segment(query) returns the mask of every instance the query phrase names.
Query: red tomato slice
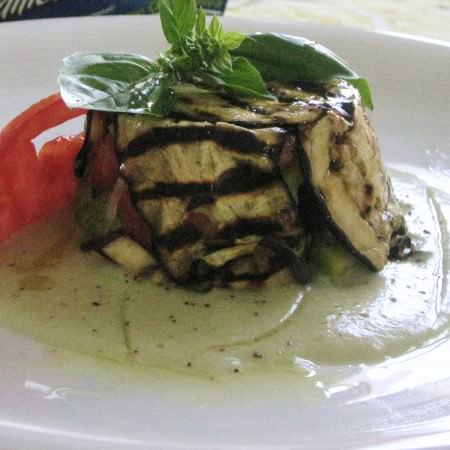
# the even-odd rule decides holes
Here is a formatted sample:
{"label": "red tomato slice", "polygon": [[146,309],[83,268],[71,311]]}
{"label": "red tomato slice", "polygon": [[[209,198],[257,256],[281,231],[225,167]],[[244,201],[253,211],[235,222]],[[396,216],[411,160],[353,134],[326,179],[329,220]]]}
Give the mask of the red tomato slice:
{"label": "red tomato slice", "polygon": [[30,141],[38,136],[43,132],[81,115],[85,114],[86,110],[76,109],[70,109],[67,107],[59,94],[54,94],[34,104],[6,125],[0,132],[0,156],[7,146],[19,138],[25,141],[26,140]]}
{"label": "red tomato slice", "polygon": [[76,186],[76,180],[73,174],[74,160],[82,145],[83,139],[82,135],[66,138],[58,138],[45,144],[41,152],[38,156],[32,140],[47,130],[85,113],[85,110],[70,110],[64,103],[59,94],[54,94],[33,105],[14,119],[0,131],[0,242],[4,240],[23,227],[62,207],[73,197]]}
{"label": "red tomato slice", "polygon": [[74,136],[64,137],[57,137],[56,139],[46,142],[40,151],[38,157],[46,177],[47,183],[50,183],[47,189],[49,195],[49,199],[58,208],[71,200],[75,191],[78,181],[74,174],[74,161],[84,141],[84,134],[82,133]]}

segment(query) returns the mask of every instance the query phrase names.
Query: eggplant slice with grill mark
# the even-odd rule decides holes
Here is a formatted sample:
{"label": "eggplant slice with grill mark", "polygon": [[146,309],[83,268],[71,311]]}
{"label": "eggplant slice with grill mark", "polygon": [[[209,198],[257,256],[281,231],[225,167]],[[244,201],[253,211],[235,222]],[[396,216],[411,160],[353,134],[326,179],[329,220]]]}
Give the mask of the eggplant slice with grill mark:
{"label": "eggplant slice with grill mark", "polygon": [[[119,229],[114,230],[114,241],[106,235],[103,245],[97,240],[92,247],[130,270],[138,272],[159,267],[174,281],[185,286],[206,289],[215,286],[255,285],[270,279],[308,281],[310,273],[306,262],[312,240],[307,224],[325,224],[369,267],[380,271],[389,256],[403,257],[411,251],[402,216],[397,212],[390,182],[380,158],[377,141],[362,107],[356,90],[343,81],[324,86],[308,85],[290,86],[273,83],[269,86],[277,101],[236,99],[188,85],[178,86],[175,112],[164,120],[147,116],[90,112],[87,121],[87,139],[78,161],[77,174],[89,182],[95,195],[103,195],[104,186],[126,185],[121,198],[116,200]],[[104,155],[118,174],[96,173]],[[111,158],[111,144],[115,154]]]}
{"label": "eggplant slice with grill mark", "polygon": [[[394,242],[399,242],[399,235],[405,234],[404,223],[398,209],[397,202],[393,194],[390,180],[386,172],[380,156],[377,139],[360,102],[359,95],[355,90],[350,90],[354,105],[354,112],[350,121],[341,115],[335,110],[331,110],[312,127],[299,128],[299,136],[301,143],[301,160],[303,172],[306,177],[306,191],[310,191],[315,200],[311,206],[327,224],[336,236],[357,256],[372,269],[381,270],[387,262]],[[338,84],[332,87],[335,91],[349,91],[345,83],[343,87]],[[407,243],[403,240],[405,254],[411,251],[411,242]]]}

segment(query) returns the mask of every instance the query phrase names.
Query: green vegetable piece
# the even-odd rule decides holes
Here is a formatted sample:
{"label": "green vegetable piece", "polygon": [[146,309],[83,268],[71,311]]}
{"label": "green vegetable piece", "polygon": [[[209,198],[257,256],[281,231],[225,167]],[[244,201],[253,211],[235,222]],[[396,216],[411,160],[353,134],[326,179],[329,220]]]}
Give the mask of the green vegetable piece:
{"label": "green vegetable piece", "polygon": [[190,35],[197,20],[197,7],[196,0],[160,0],[159,5],[160,18],[163,31],[167,41],[171,44],[179,44],[182,40],[184,38]]}
{"label": "green vegetable piece", "polygon": [[254,33],[247,36],[240,46],[232,51],[232,55],[245,57],[256,67],[265,81],[279,81],[283,82],[308,81],[318,83],[323,83],[333,79],[346,79],[359,90],[364,104],[372,109],[373,105],[367,81],[362,79],[348,66],[346,62],[326,47],[304,38],[276,33]]}
{"label": "green vegetable piece", "polygon": [[235,32],[226,32],[223,38],[223,42],[225,46],[228,50],[232,50],[239,47],[246,37],[246,35],[241,33]]}
{"label": "green vegetable piece", "polygon": [[235,94],[247,97],[261,97],[269,99],[276,99],[272,95],[268,93],[265,83],[257,69],[245,58],[241,57],[235,57],[233,60],[233,69],[221,76],[225,87],[235,93]]}
{"label": "green vegetable piece", "polygon": [[363,105],[367,107],[371,110],[375,109],[374,108],[371,92],[369,84],[367,80],[363,78],[347,78],[346,80],[358,90],[361,96],[362,101]]}
{"label": "green vegetable piece", "polygon": [[225,34],[223,27],[220,23],[217,17],[217,16],[214,15],[211,20],[210,24],[208,28],[208,32],[209,36],[217,41],[221,42],[224,40]]}
{"label": "green vegetable piece", "polygon": [[173,93],[169,87],[168,80],[158,71],[154,62],[147,57],[126,53],[76,53],[63,60],[63,65],[58,78],[62,97],[68,106],[96,110],[149,114],[159,117],[166,116],[170,110],[173,100]]}
{"label": "green vegetable piece", "polygon": [[121,228],[121,224],[114,209],[111,204],[111,197],[112,191],[107,191],[93,198],[92,188],[86,183],[82,183],[78,188],[75,201],[75,209],[76,219],[82,231],[82,242],[85,243],[106,237],[110,232],[117,231]]}
{"label": "green vegetable piece", "polygon": [[313,264],[317,267],[319,271],[327,275],[337,284],[354,271],[359,269],[361,265],[358,259],[353,255],[339,242],[333,237],[325,235],[316,236],[312,254]]}
{"label": "green vegetable piece", "polygon": [[201,37],[204,32],[205,32],[206,28],[206,15],[203,9],[199,8],[198,10],[195,28],[195,32],[198,37]]}

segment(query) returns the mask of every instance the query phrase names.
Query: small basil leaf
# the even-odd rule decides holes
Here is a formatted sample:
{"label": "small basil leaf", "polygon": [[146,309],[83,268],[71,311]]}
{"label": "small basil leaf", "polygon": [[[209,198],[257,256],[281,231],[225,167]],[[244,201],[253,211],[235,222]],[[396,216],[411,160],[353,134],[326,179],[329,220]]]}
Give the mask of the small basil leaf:
{"label": "small basil leaf", "polygon": [[339,57],[325,47],[312,41],[299,37],[274,33],[255,33],[247,36],[240,47],[231,52],[235,55],[246,57],[261,73],[264,79],[282,81],[295,81],[299,79],[306,81],[323,82],[337,77],[354,75],[352,69]]}
{"label": "small basil leaf", "polygon": [[346,80],[358,90],[361,96],[362,102],[366,106],[372,111],[374,107],[371,92],[368,81],[363,78],[346,78]]}
{"label": "small basil leaf", "polygon": [[231,50],[239,47],[246,37],[245,34],[240,33],[236,32],[226,32],[223,39],[223,43],[227,49]]}
{"label": "small basil leaf", "polygon": [[[238,48],[231,51],[233,55],[246,57],[259,71],[266,82],[274,80],[283,82],[308,81],[320,83],[339,78],[343,78],[349,81],[353,79],[359,79],[358,75],[349,67],[347,63],[326,47],[304,38],[276,33],[256,33],[248,35]],[[370,89],[367,96],[368,83],[364,88],[361,82],[358,86],[366,90],[366,94],[361,93],[363,101],[367,101],[370,96]],[[365,105],[370,107],[370,101]]]}
{"label": "small basil leaf", "polygon": [[172,92],[165,77],[159,73],[155,71],[155,62],[145,57],[133,54],[119,53],[95,54],[76,53],[63,60],[63,65],[58,78],[62,97],[69,107],[73,107],[118,112],[125,112],[155,115],[159,117],[167,115],[172,103]]}
{"label": "small basil leaf", "polygon": [[200,38],[205,31],[206,29],[206,15],[203,9],[201,7],[198,11],[197,15],[196,24],[196,33]]}
{"label": "small basil leaf", "polygon": [[212,18],[208,28],[208,33],[210,37],[220,42],[224,38],[225,34],[224,30],[220,22],[215,14]]}
{"label": "small basil leaf", "polygon": [[197,9],[196,0],[160,0],[159,5],[160,18],[163,31],[167,41],[171,44],[179,44],[183,38],[191,33],[196,23]]}
{"label": "small basil leaf", "polygon": [[270,99],[275,99],[267,90],[265,83],[257,69],[245,58],[241,57],[233,57],[233,67],[232,71],[225,72],[219,76],[223,82],[223,86],[234,93],[234,94],[249,97],[260,97]]}

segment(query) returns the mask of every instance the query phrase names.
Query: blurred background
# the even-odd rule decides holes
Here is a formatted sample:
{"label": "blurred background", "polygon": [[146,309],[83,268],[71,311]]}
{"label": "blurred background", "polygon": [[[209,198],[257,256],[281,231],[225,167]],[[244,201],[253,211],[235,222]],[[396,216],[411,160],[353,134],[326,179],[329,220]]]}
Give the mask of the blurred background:
{"label": "blurred background", "polygon": [[[377,31],[412,34],[430,38],[450,41],[450,0],[249,0],[198,0],[205,10],[212,13],[257,20],[296,21],[308,21],[316,23],[348,26]],[[0,22],[51,17],[120,14],[147,14],[157,12],[157,0],[0,0]]]}
{"label": "blurred background", "polygon": [[226,15],[268,20],[290,21],[295,20],[301,20],[325,24],[341,25],[373,30],[403,33],[450,41],[450,0],[228,0],[226,11]]}

